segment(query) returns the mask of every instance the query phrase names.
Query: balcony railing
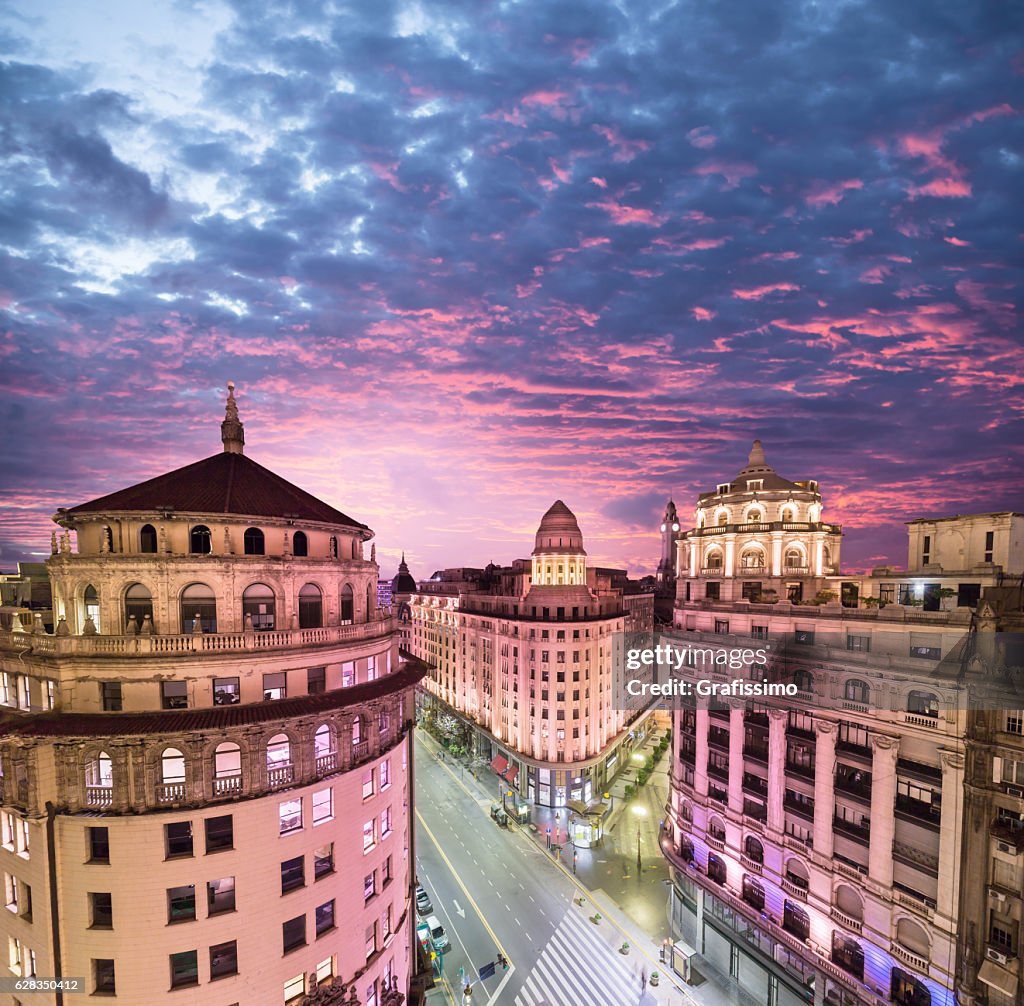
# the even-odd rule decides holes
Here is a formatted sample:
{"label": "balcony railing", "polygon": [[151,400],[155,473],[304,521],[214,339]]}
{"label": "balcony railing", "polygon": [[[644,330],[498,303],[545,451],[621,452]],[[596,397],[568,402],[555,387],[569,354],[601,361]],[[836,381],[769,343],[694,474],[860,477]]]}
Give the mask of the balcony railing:
{"label": "balcony railing", "polygon": [[338,763],[337,752],[333,751],[317,756],[315,760],[315,769],[317,777],[321,777],[329,773],[336,771]]}
{"label": "balcony railing", "polygon": [[837,833],[841,834],[865,845],[869,844],[870,828],[866,825],[860,825],[834,815],[833,822],[833,830]]}
{"label": "balcony railing", "polygon": [[692,529],[689,533],[691,537],[703,537],[729,533],[781,531],[795,531],[808,532],[821,531],[834,534],[840,534],[843,526],[820,522],[791,522],[773,521],[757,523],[736,523],[720,525],[710,525],[700,528]]}
{"label": "balcony railing", "polygon": [[727,783],[729,779],[729,771],[728,766],[720,766],[710,763],[707,765],[707,772],[709,776],[716,778]]}
{"label": "balcony railing", "polygon": [[215,797],[226,797],[242,793],[242,777],[241,773],[216,777],[213,780],[213,791]]}
{"label": "balcony railing", "polygon": [[294,778],[294,766],[290,763],[268,767],[267,772],[267,782],[269,787],[276,788],[290,784]]}
{"label": "balcony railing", "polygon": [[834,781],[834,790],[854,798],[869,805],[871,801],[871,782],[855,782],[847,778],[837,777]]}
{"label": "balcony railing", "polygon": [[921,824],[932,830],[939,830],[941,815],[941,805],[936,803],[929,804],[903,795],[898,793],[895,803],[896,817]]}
{"label": "balcony railing", "polygon": [[706,832],[705,839],[708,845],[720,851],[724,851],[725,847],[725,834],[716,834],[712,832]]}
{"label": "balcony railing", "polygon": [[913,892],[905,888],[896,889],[898,885],[894,884],[894,892],[898,903],[930,921],[934,919],[936,904],[935,900],[917,892]]}
{"label": "balcony railing", "polygon": [[797,882],[787,876],[781,877],[781,885],[784,890],[798,899],[806,902],[808,898],[808,887],[804,881]]}
{"label": "balcony railing", "polygon": [[747,869],[754,873],[761,874],[763,870],[763,864],[752,859],[742,852],[740,858],[743,866]]}
{"label": "balcony railing", "polygon": [[183,780],[178,782],[158,783],[155,787],[155,796],[157,804],[171,804],[184,802],[186,798],[186,784]]}
{"label": "balcony railing", "polygon": [[927,958],[907,949],[895,941],[892,941],[890,945],[890,951],[894,957],[902,961],[923,974],[927,975],[929,970],[929,962]]}
{"label": "balcony railing", "polygon": [[133,657],[200,655],[214,653],[246,652],[332,645],[376,638],[392,632],[396,624],[394,617],[387,616],[364,623],[303,629],[243,632],[136,635],[87,635],[69,636],[0,632],[0,649],[31,647],[33,656],[54,657],[78,656]]}
{"label": "balcony railing", "polygon": [[711,567],[704,567],[700,569],[700,575],[705,576],[725,576],[725,566],[713,566]]}
{"label": "balcony railing", "polygon": [[769,752],[768,746],[763,746],[745,745],[743,749],[743,756],[764,764],[768,764]]}
{"label": "balcony railing", "polygon": [[813,764],[802,764],[798,762],[786,761],[785,766],[785,772],[796,775],[813,781],[815,777],[815,770]]}
{"label": "balcony railing", "polygon": [[113,802],[113,786],[86,786],[86,803],[89,807],[98,808],[106,808],[111,806]]}
{"label": "balcony railing", "polygon": [[862,921],[850,916],[833,906],[831,909],[831,918],[850,930],[857,933],[862,933]]}
{"label": "balcony railing", "polygon": [[939,860],[937,855],[927,853],[916,847],[900,841],[893,841],[893,858],[905,864],[918,869],[934,877],[938,875]]}
{"label": "balcony railing", "polygon": [[809,804],[800,801],[784,798],[783,805],[785,810],[795,814],[809,821],[813,822],[814,818],[814,809],[813,804]]}

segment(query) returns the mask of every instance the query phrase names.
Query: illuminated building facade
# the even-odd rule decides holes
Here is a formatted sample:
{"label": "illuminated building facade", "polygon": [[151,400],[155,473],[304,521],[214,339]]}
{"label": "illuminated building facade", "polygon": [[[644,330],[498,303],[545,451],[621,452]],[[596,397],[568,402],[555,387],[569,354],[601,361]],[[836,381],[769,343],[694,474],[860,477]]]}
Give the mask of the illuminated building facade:
{"label": "illuminated building facade", "polygon": [[[0,933],[11,974],[86,978],[85,992],[132,1004],[172,1000],[185,1004],[359,1003],[363,1006],[393,1006],[409,991],[413,942],[411,900],[411,697],[421,671],[397,660],[393,620],[376,606],[377,565],[362,554],[371,530],[245,457],[241,424],[230,385],[221,454],[59,513],[48,569],[58,624],[54,632],[0,632],[0,870],[6,891]],[[54,1003],[53,993],[25,996],[23,1002]]]}
{"label": "illuminated building facade", "polygon": [[434,667],[424,685],[440,706],[461,718],[471,733],[475,753],[485,756],[527,802],[561,807],[570,800],[586,803],[599,799],[605,784],[645,728],[646,712],[627,714],[614,696],[613,651],[623,632],[650,632],[653,624],[653,594],[636,591],[622,571],[590,568],[576,517],[562,501],[556,501],[540,521],[531,560],[518,560],[507,568],[489,567],[477,578],[436,576],[411,599],[413,653]]}
{"label": "illuminated building facade", "polygon": [[[674,712],[670,812],[662,845],[672,868],[671,915],[672,935],[762,1002],[928,1006],[954,1002],[966,890],[972,883],[986,900],[995,875],[1000,894],[1017,883],[1012,909],[1004,906],[997,928],[975,907],[975,971],[992,939],[1006,947],[1005,961],[1018,961],[1022,843],[1010,843],[1012,866],[991,867],[1000,834],[1021,826],[1017,799],[996,785],[1005,813],[997,822],[989,793],[978,809],[984,856],[964,839],[965,745],[971,726],[962,674],[979,600],[1003,578],[1021,582],[1013,544],[1020,525],[1012,514],[980,515],[911,524],[909,572],[879,569],[869,576],[843,576],[838,569],[840,527],[825,522],[817,483],[791,483],[774,474],[757,442],[740,477],[699,498],[693,528],[680,537],[675,627],[686,643],[714,649],[773,645],[767,666],[748,668],[743,676],[793,683],[797,695],[758,703],[731,700],[684,704]],[[971,987],[992,997],[988,971]],[[992,752],[981,773],[992,779]],[[957,538],[965,548],[944,547]]]}

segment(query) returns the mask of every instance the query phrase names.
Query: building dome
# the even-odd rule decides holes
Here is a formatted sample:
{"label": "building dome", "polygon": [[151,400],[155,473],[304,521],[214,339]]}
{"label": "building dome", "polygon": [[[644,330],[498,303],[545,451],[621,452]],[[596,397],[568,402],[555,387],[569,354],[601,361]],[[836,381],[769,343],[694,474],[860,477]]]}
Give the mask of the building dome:
{"label": "building dome", "polygon": [[403,552],[397,575],[392,579],[392,596],[400,594],[412,594],[417,593],[418,587],[414,578],[412,577]]}
{"label": "building dome", "polygon": [[544,515],[537,531],[533,555],[552,553],[561,555],[574,554],[585,555],[582,535],[576,517],[563,501],[557,499]]}

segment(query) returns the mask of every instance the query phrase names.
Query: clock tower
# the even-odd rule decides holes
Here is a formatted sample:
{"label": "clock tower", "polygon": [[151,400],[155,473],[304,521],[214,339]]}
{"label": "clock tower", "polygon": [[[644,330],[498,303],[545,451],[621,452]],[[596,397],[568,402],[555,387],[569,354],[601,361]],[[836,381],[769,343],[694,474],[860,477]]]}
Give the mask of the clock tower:
{"label": "clock tower", "polygon": [[657,572],[657,578],[659,590],[671,587],[675,580],[675,571],[674,558],[676,537],[680,529],[676,507],[672,499],[669,498],[660,528],[661,534],[661,556]]}

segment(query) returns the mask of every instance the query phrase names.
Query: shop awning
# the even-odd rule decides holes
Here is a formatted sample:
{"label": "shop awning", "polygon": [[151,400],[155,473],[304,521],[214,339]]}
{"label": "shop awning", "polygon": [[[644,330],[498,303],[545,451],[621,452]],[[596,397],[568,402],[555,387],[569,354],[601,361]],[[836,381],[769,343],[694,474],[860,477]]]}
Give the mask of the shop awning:
{"label": "shop awning", "polygon": [[509,765],[506,758],[499,754],[492,760],[491,765],[492,770],[500,775],[504,773]]}
{"label": "shop awning", "polygon": [[999,967],[994,961],[985,960],[982,964],[978,974],[979,980],[989,986],[996,989],[1009,996],[1015,995],[1017,988],[1017,977],[1006,969]]}
{"label": "shop awning", "polygon": [[512,765],[508,767],[508,769],[504,776],[509,785],[513,785],[519,770],[518,766]]}

